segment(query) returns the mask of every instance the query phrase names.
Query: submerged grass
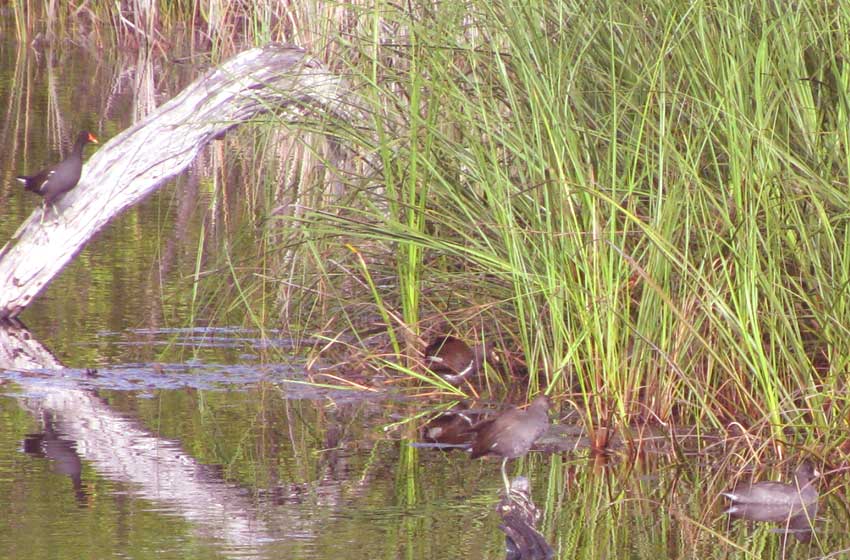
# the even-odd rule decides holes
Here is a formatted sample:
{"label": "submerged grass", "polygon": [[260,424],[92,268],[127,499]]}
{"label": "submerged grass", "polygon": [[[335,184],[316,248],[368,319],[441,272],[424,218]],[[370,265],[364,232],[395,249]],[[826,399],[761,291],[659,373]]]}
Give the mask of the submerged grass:
{"label": "submerged grass", "polygon": [[[257,171],[249,183],[269,194],[255,199],[268,216],[262,247],[245,266],[229,263],[232,302],[251,309],[251,321],[270,327],[269,292],[277,286],[281,322],[296,338],[319,332],[331,340],[344,340],[347,359],[414,373],[422,339],[440,332],[497,340],[514,374],[533,391],[546,388],[575,404],[603,446],[610,426],[644,420],[685,422],[721,429],[734,424],[777,443],[844,445],[849,410],[845,382],[850,356],[850,259],[848,217],[848,30],[850,7],[812,2],[584,2],[470,1],[462,3],[254,3],[236,3],[212,21],[213,2],[172,3],[157,12],[159,26],[198,22],[220,53],[238,44],[235,35],[302,43],[350,80],[366,117],[362,122],[339,122],[304,114],[302,151],[309,160],[285,159],[256,139]],[[115,21],[115,14],[97,13],[93,21]],[[26,11],[14,4],[21,23]]]}

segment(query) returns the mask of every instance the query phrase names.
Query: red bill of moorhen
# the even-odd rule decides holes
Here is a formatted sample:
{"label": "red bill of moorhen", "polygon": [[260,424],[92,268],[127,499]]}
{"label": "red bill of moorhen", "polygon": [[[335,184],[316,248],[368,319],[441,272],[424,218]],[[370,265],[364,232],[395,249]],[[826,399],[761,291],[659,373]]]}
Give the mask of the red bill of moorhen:
{"label": "red bill of moorhen", "polygon": [[81,131],[78,135],[72,150],[66,159],[32,175],[26,176],[18,176],[17,179],[23,183],[26,190],[36,193],[44,197],[45,205],[53,205],[57,198],[74,188],[80,179],[82,168],[82,156],[85,145],[90,142],[98,143],[96,137],[88,131]]}
{"label": "red bill of moorhen", "polygon": [[542,395],[535,398],[525,410],[513,408],[500,413],[495,418],[486,420],[471,428],[475,433],[471,450],[473,459],[487,455],[494,455],[503,457],[501,469],[507,496],[510,492],[510,484],[506,471],[506,464],[509,459],[521,457],[528,453],[532,445],[547,429],[549,425],[549,419],[548,414],[550,406],[549,400],[546,396]]}
{"label": "red bill of moorhen", "polygon": [[473,377],[478,373],[487,359],[495,360],[492,343],[483,343],[471,348],[465,341],[453,336],[441,336],[434,339],[425,349],[425,361],[428,368],[452,385],[459,385],[466,379]]}

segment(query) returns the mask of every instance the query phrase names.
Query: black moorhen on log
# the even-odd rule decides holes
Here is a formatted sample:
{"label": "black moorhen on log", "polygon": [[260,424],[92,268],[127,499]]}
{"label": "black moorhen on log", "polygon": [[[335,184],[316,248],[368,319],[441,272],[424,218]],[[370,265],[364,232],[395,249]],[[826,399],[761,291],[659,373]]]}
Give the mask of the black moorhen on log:
{"label": "black moorhen on log", "polygon": [[441,336],[432,341],[425,350],[425,361],[431,370],[452,385],[459,385],[463,380],[475,375],[481,368],[487,358],[492,358],[492,343],[483,343],[472,348],[464,341],[453,336]]}
{"label": "black moorhen on log", "polygon": [[533,444],[546,430],[549,424],[548,412],[550,405],[549,399],[543,395],[535,398],[526,410],[513,408],[498,414],[495,418],[484,421],[471,428],[476,434],[472,444],[472,459],[478,458],[489,454],[503,457],[501,469],[507,496],[510,492],[510,484],[506,471],[506,464],[508,459],[520,457],[527,454]]}
{"label": "black moorhen on log", "polygon": [[26,190],[36,193],[44,197],[45,205],[53,205],[57,198],[74,188],[80,179],[82,168],[82,155],[84,147],[89,142],[98,143],[96,137],[88,131],[81,131],[78,135],[72,150],[66,159],[33,175],[25,176],[18,176],[17,179],[23,183]]}

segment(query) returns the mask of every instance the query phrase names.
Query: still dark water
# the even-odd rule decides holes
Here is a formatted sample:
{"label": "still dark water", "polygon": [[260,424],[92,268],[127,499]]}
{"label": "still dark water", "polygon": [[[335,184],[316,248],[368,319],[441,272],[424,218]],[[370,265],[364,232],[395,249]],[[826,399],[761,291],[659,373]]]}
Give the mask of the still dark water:
{"label": "still dark water", "polygon": [[[220,196],[237,187],[238,176],[219,173],[214,154],[206,153],[195,168],[110,225],[22,316],[36,347],[69,369],[20,368],[0,370],[0,558],[324,558],[504,558],[504,540],[494,508],[501,485],[498,461],[471,461],[464,452],[412,447],[433,404],[434,414],[443,403],[410,402],[373,393],[305,386],[304,356],[272,331],[262,337],[243,320],[228,328],[205,328],[211,310],[193,297],[192,284],[196,269],[234,229],[219,225],[246,215],[239,196]],[[662,436],[660,445],[637,456],[592,457],[585,447],[553,454],[533,453],[510,467],[531,477],[534,501],[545,511],[541,528],[559,558],[814,558],[850,550],[844,477],[823,482],[820,505],[811,542],[783,538],[774,524],[729,523],[719,493],[734,482],[716,440],[695,440],[683,446],[687,453],[675,455]],[[1,131],[0,236],[5,242],[40,201],[13,182],[14,175],[32,171],[65,155],[78,129],[90,129],[103,141],[132,124],[145,107],[169,98],[204,69],[174,64],[139,66],[134,54],[93,53],[64,44],[40,53],[4,39],[0,43],[0,96],[8,112]]]}

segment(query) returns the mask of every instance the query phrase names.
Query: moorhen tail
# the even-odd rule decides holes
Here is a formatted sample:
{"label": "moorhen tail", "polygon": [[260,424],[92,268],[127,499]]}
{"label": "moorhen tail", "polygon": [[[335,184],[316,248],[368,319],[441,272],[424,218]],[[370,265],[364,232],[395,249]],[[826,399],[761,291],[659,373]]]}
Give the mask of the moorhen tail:
{"label": "moorhen tail", "polygon": [[425,359],[429,369],[452,385],[459,385],[463,380],[476,375],[483,365],[486,359],[492,357],[492,343],[483,343],[472,348],[464,341],[453,336],[441,336],[432,341],[425,350]]}
{"label": "moorhen tail", "polygon": [[795,470],[794,482],[787,484],[779,482],[768,481],[738,484],[735,488],[722,494],[730,499],[733,504],[756,504],[793,507],[801,505],[805,506],[817,503],[819,494],[814,482],[820,474],[814,465],[809,461],[805,461]]}
{"label": "moorhen tail", "polygon": [[510,409],[499,414],[495,418],[484,421],[471,428],[475,433],[471,450],[473,459],[486,455],[495,455],[503,457],[501,469],[507,496],[510,491],[510,484],[506,471],[506,464],[508,459],[520,457],[527,454],[533,444],[546,430],[549,424],[548,412],[550,405],[548,398],[541,395],[534,399],[527,409]]}
{"label": "moorhen tail", "polygon": [[33,175],[25,176],[18,176],[17,179],[23,183],[26,190],[36,193],[44,197],[45,205],[53,205],[57,198],[74,188],[77,184],[81,175],[82,167],[82,155],[84,147],[89,142],[98,143],[96,137],[88,131],[82,131],[78,135],[72,150],[66,159]]}

